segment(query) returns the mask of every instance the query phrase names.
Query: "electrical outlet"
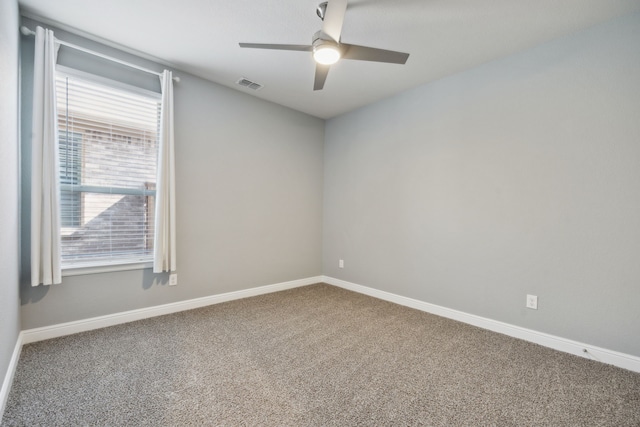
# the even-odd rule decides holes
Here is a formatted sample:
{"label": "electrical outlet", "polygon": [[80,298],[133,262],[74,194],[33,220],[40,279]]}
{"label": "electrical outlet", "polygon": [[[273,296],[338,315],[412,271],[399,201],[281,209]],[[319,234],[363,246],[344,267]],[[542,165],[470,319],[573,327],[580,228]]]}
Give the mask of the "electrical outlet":
{"label": "electrical outlet", "polygon": [[538,302],[538,297],[534,295],[527,295],[526,300],[526,307],[532,309],[537,310]]}
{"label": "electrical outlet", "polygon": [[176,286],[178,283],[178,279],[177,274],[173,273],[175,274],[170,274],[169,279],[169,286]]}
{"label": "electrical outlet", "polygon": [[339,268],[344,268],[344,260],[340,259],[339,262]]}

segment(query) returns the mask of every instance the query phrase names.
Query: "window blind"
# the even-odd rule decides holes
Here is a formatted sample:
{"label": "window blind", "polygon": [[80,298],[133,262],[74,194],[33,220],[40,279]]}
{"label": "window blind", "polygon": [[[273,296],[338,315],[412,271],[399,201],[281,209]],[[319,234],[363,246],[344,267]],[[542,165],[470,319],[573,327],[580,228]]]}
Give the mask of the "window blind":
{"label": "window blind", "polygon": [[159,98],[112,87],[60,73],[56,77],[58,111],[61,212],[62,268],[148,261],[152,261],[156,174],[160,105]]}

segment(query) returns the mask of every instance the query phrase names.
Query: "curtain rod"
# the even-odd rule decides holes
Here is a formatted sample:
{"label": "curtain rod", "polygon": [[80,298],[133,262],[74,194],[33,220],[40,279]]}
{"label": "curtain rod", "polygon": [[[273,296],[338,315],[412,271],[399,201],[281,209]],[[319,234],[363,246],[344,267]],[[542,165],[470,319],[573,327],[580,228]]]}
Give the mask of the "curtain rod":
{"label": "curtain rod", "polygon": [[[122,60],[97,52],[74,44],[56,38],[56,41],[61,45],[99,57],[131,68],[139,70],[144,72],[160,76],[163,74]],[[34,31],[25,26],[21,26],[20,30],[23,35],[27,36],[36,34]],[[180,77],[172,77],[175,82],[180,82]]]}

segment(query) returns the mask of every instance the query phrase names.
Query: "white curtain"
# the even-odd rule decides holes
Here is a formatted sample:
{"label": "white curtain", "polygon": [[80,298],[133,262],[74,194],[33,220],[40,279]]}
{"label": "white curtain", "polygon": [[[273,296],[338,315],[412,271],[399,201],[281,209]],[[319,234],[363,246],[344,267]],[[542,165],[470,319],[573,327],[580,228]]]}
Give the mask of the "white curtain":
{"label": "white curtain", "polygon": [[154,259],[153,271],[157,273],[164,272],[171,272],[176,270],[176,243],[175,220],[175,177],[173,107],[173,80],[171,71],[165,70],[160,77],[162,92],[160,130],[156,190],[155,222]]}
{"label": "white curtain", "polygon": [[35,43],[33,102],[31,192],[31,286],[57,284],[61,283],[60,205],[58,144],[58,133],[55,82],[55,65],[59,46],[55,41],[53,31],[37,26]]}

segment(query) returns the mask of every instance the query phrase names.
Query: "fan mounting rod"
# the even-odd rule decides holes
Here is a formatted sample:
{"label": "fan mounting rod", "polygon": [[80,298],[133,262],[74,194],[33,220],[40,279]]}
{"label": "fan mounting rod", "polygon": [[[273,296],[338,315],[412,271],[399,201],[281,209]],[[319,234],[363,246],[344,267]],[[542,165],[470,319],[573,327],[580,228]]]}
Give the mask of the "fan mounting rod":
{"label": "fan mounting rod", "polygon": [[324,21],[324,19],[328,3],[326,1],[319,4],[316,9],[316,12],[319,18],[323,21]]}

